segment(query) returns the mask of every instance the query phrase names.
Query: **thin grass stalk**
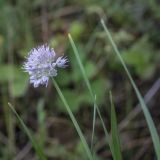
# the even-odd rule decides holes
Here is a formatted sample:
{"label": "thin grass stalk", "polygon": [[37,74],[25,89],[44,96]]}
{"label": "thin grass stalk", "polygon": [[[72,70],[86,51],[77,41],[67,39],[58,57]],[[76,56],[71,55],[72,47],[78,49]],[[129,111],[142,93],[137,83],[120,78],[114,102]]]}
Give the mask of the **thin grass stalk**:
{"label": "thin grass stalk", "polygon": [[140,93],[130,73],[120,53],[114,41],[113,40],[111,35],[108,29],[103,20],[101,20],[101,23],[110,42],[114,50],[122,65],[133,87],[138,98],[141,105],[141,107],[142,109],[147,122],[149,129],[152,139],[154,147],[157,157],[158,160],[160,160],[160,141],[157,130],[154,123],[152,118],[144,101],[141,94]]}
{"label": "thin grass stalk", "polygon": [[111,128],[112,142],[114,153],[114,160],[122,160],[122,157],[120,143],[118,130],[117,123],[117,119],[116,115],[115,108],[113,101],[112,94],[113,93],[109,92],[110,101],[111,105]]}
{"label": "thin grass stalk", "polygon": [[[91,143],[91,151],[93,155],[93,150],[94,140],[95,128],[96,114],[96,104],[94,103],[93,115],[93,119],[92,130]],[[96,100],[96,95],[95,98]]]}
{"label": "thin grass stalk", "polygon": [[89,160],[93,160],[93,158],[91,152],[84,136],[79,126],[77,121],[74,116],[65,98],[58,85],[56,81],[52,78],[52,81],[61,99],[64,104],[64,106],[65,106],[70,117],[73,123],[80,138],[84,148],[86,152],[89,159]]}
{"label": "thin grass stalk", "polygon": [[20,124],[27,135],[32,144],[32,145],[34,148],[38,157],[39,157],[39,160],[47,160],[45,155],[41,147],[38,142],[37,142],[32,134],[23,121],[16,111],[12,105],[13,104],[8,103],[8,104],[10,108],[16,116]]}
{"label": "thin grass stalk", "polygon": [[110,148],[111,152],[112,154],[113,152],[113,151],[111,143],[109,134],[106,128],[103,120],[99,109],[95,99],[94,97],[94,93],[92,89],[88,78],[87,77],[86,73],[80,58],[78,51],[72,38],[70,34],[68,34],[69,40],[73,49],[75,56],[81,71],[83,77],[85,82],[90,94],[93,101],[96,106],[97,111],[98,115],[100,118],[102,125],[103,128],[106,136],[106,140]]}

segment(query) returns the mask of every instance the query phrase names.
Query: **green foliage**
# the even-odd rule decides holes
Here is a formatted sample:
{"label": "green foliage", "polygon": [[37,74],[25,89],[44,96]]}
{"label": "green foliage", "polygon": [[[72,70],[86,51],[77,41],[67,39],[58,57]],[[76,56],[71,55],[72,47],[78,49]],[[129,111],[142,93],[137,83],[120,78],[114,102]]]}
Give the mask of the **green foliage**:
{"label": "green foliage", "polygon": [[152,48],[148,41],[147,41],[146,37],[142,37],[139,41],[132,45],[132,47],[124,52],[123,52],[122,56],[124,60],[126,63],[127,64],[133,67],[135,71],[135,73],[139,75],[140,77],[145,79],[151,77],[153,75],[155,68],[154,62],[153,59],[153,54]]}
{"label": "green foliage", "polygon": [[69,34],[70,32],[73,36],[75,40],[78,40],[81,36],[82,35],[84,30],[84,26],[82,22],[81,23],[79,22],[73,22],[70,27]]}
{"label": "green foliage", "polygon": [[[83,88],[80,86],[75,89],[71,91],[70,89],[62,89],[62,91],[64,95],[68,101],[68,103],[70,107],[73,112],[77,112],[79,109],[83,104],[88,105],[92,103],[92,101],[89,95],[88,94],[88,90],[87,92],[84,86],[83,87]],[[105,92],[108,87],[108,85],[106,85],[106,83],[105,79],[101,79],[103,78],[95,80],[91,83],[91,86],[94,92],[96,93],[97,97],[97,104],[101,104],[104,100],[105,96]],[[58,98],[56,99],[56,103],[57,105],[59,110],[63,112],[66,112],[66,109],[64,108],[62,103],[60,99]],[[103,91],[102,88],[105,88]],[[70,98],[71,97],[73,98]]]}
{"label": "green foliage", "polygon": [[[70,90],[63,90],[63,94],[66,99],[68,100],[68,105],[69,103],[70,108],[73,112],[78,111],[79,107],[82,102],[82,98],[78,95],[80,94],[75,91],[70,92],[72,91]],[[61,99],[57,98],[57,102],[56,102],[59,107],[58,109],[61,111],[65,112],[66,114],[66,110],[63,105]],[[72,99],[70,98],[71,96],[72,98]]]}
{"label": "green foliage", "polygon": [[20,97],[21,96],[25,94],[23,93],[25,93],[28,86],[28,76],[24,73],[23,73],[21,68],[20,66],[10,65],[1,65],[0,68],[0,84],[1,82],[4,86],[7,83],[11,84],[10,85],[10,91],[12,95],[12,96],[16,97]]}

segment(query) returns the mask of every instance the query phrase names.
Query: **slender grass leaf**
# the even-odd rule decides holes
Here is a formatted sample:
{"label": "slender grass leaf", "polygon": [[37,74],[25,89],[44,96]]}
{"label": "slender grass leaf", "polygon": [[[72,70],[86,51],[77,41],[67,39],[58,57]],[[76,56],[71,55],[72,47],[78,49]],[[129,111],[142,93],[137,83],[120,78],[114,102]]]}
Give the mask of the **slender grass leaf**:
{"label": "slender grass leaf", "polygon": [[111,111],[111,128],[112,142],[114,154],[113,153],[114,157],[114,160],[122,160],[121,150],[119,136],[117,124],[117,120],[116,116],[115,107],[113,103],[113,100],[111,92],[110,91],[110,95]]}
{"label": "slender grass leaf", "polygon": [[9,102],[8,104],[9,106],[15,115],[16,115],[17,119],[25,132],[27,135],[32,144],[32,145],[36,152],[37,157],[38,155],[39,160],[47,160],[43,151],[38,142],[37,142],[32,134],[23,121],[14,108]]}
{"label": "slender grass leaf", "polygon": [[157,130],[154,123],[152,118],[146,105],[143,99],[141,94],[138,89],[138,88],[135,83],[125,63],[115,43],[113,40],[111,35],[103,20],[101,20],[101,23],[110,42],[114,50],[122,65],[133,87],[138,98],[141,105],[141,107],[142,109],[147,122],[149,129],[152,139],[154,147],[157,157],[158,160],[160,160],[160,141]]}
{"label": "slender grass leaf", "polygon": [[94,93],[91,87],[91,85],[88,78],[87,77],[85,70],[79,55],[78,51],[72,38],[70,34],[68,35],[70,43],[72,47],[77,61],[81,71],[83,77],[85,82],[90,94],[93,101],[96,106],[97,111],[98,115],[100,118],[105,134],[106,138],[106,140],[109,146],[112,153],[113,153],[111,143],[109,134],[105,126],[105,124],[103,120],[100,112],[95,99],[94,97]]}
{"label": "slender grass leaf", "polygon": [[89,159],[89,160],[93,160],[93,158],[91,152],[84,136],[79,126],[77,121],[74,116],[65,98],[56,81],[52,78],[52,81],[61,99],[64,104],[71,119],[75,127],[80,138],[84,148],[86,152]]}
{"label": "slender grass leaf", "polygon": [[[95,129],[96,115],[96,104],[94,103],[93,116],[93,121],[92,128],[92,132],[91,145],[91,150],[93,154],[93,149],[94,139]],[[96,100],[96,95],[95,98]]]}
{"label": "slender grass leaf", "polygon": [[86,84],[89,91],[93,100],[94,100],[94,94],[91,88],[90,82],[89,81],[86,75],[83,64],[82,63],[77,49],[72,38],[70,34],[68,35],[69,39],[69,40],[73,49],[74,53],[76,57],[76,59],[80,68],[81,71]]}
{"label": "slender grass leaf", "polygon": [[106,141],[108,144],[110,148],[110,150],[112,154],[113,158],[114,156],[114,154],[112,142],[110,136],[109,132],[107,130],[103,119],[100,111],[98,107],[96,105],[97,109],[96,107],[98,115],[100,118],[101,123],[105,134]]}

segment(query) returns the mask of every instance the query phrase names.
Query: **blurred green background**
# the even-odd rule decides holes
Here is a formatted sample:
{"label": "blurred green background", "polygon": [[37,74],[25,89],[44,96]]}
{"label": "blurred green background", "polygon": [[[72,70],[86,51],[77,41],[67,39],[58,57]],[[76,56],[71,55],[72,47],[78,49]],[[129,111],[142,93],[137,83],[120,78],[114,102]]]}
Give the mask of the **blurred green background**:
{"label": "blurred green background", "polygon": [[[100,17],[106,21],[114,39],[140,90],[143,95],[147,94],[146,99],[149,103],[151,114],[159,131],[160,129],[159,121],[160,115],[159,105],[160,103],[159,97],[160,79],[159,81],[160,59],[160,2],[155,0],[134,0],[130,1],[124,0],[82,0],[80,1],[72,0],[0,0],[0,105],[0,159],[5,160],[36,160],[36,156],[26,135],[19,126],[15,117],[11,112],[8,106],[8,102],[12,103],[26,124],[33,132],[44,149],[48,159],[63,160],[85,160],[86,158],[77,134],[55,89],[51,82],[47,88],[41,87],[34,89],[29,83],[29,77],[27,73],[24,73],[22,67],[25,57],[32,48],[42,44],[47,43],[56,50],[57,55],[65,54],[69,60],[69,67],[64,70],[59,70],[56,79],[79,123],[89,144],[91,140],[93,109],[93,105],[68,39],[68,32],[72,35],[78,49],[88,77],[91,83],[93,89],[97,96],[97,102],[100,107],[107,128],[110,129],[110,108],[108,94],[109,90],[112,90],[117,113],[120,132],[120,137],[124,159],[137,160],[143,159],[146,160],[154,159],[154,153],[152,144],[143,114],[139,112],[136,106],[138,102],[130,84],[122,67],[114,53],[110,44],[106,42],[106,37],[100,22]],[[112,159],[110,151],[104,142],[104,135],[99,118],[97,118],[96,124],[94,148],[96,152],[97,160]]]}

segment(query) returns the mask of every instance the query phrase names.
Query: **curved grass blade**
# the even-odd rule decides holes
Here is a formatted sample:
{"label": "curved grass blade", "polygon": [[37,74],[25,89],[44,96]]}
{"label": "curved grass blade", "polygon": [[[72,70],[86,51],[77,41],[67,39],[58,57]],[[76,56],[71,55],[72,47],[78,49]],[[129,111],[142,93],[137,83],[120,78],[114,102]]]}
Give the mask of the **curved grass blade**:
{"label": "curved grass blade", "polygon": [[78,123],[75,118],[65,98],[58,85],[56,81],[52,78],[53,83],[61,99],[64,104],[71,119],[77,131],[83,145],[83,148],[84,146],[86,152],[89,159],[89,160],[93,160],[93,158],[91,152],[84,136],[78,124]]}
{"label": "curved grass blade", "polygon": [[82,63],[80,58],[79,55],[78,51],[72,38],[70,34],[68,34],[69,40],[73,49],[75,56],[81,71],[85,82],[90,93],[92,99],[94,100],[94,94],[91,87],[90,83],[86,75],[85,70]]}
{"label": "curved grass blade", "polygon": [[16,115],[17,119],[25,132],[27,135],[32,144],[32,145],[36,152],[37,157],[38,155],[39,160],[47,160],[44,153],[42,149],[38,143],[35,139],[34,137],[29,130],[23,121],[14,108],[9,102],[8,104],[9,106],[15,115]]}
{"label": "curved grass blade", "polygon": [[100,112],[98,107],[96,103],[96,101],[94,97],[94,93],[91,87],[90,83],[88,79],[84,68],[79,55],[78,51],[72,38],[70,34],[68,34],[69,40],[72,47],[77,61],[81,71],[83,77],[85,82],[90,94],[93,101],[96,107],[98,115],[100,118],[102,125],[103,128],[105,133],[106,139],[107,142],[109,146],[112,153],[113,153],[111,143],[109,134],[105,126],[105,124],[103,120]]}
{"label": "curved grass blade", "polygon": [[114,154],[113,154],[114,156],[114,160],[122,160],[122,157],[120,143],[118,129],[117,124],[117,120],[116,116],[115,107],[113,101],[112,95],[110,91],[109,96],[110,96],[111,110],[111,128],[112,142]]}
{"label": "curved grass blade", "polygon": [[133,87],[138,98],[141,105],[141,107],[142,109],[147,122],[149,129],[152,139],[154,147],[156,154],[158,160],[160,160],[160,141],[157,130],[154,123],[152,118],[144,101],[141,94],[140,93],[130,73],[120,53],[114,41],[113,40],[111,35],[103,20],[101,20],[101,23],[110,42],[114,50],[122,65]]}

